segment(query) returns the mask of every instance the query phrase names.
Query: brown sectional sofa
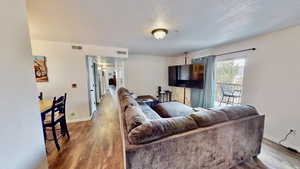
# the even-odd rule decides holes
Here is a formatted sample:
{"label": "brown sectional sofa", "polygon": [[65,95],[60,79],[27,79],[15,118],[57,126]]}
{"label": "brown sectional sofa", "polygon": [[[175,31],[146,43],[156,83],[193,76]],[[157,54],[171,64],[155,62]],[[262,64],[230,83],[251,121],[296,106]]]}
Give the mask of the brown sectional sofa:
{"label": "brown sectional sofa", "polygon": [[[154,107],[154,110],[145,104],[138,104],[131,96],[129,91],[122,87],[118,92],[124,134],[126,158],[126,165],[127,169],[228,169],[259,154],[263,135],[264,125],[264,116],[258,114],[255,108],[250,106],[237,106],[225,107],[208,110],[203,109],[196,111],[189,107],[175,102],[160,104]],[[182,115],[179,114],[182,110]]]}

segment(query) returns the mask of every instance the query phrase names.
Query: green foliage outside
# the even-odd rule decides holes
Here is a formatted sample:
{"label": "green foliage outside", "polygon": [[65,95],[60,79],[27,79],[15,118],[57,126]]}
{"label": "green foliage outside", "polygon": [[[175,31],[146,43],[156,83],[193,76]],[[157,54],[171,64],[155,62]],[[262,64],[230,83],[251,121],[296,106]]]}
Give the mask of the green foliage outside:
{"label": "green foliage outside", "polygon": [[244,63],[244,59],[240,59],[238,60],[234,60],[218,62],[216,64],[216,80],[219,84],[221,82],[224,83],[229,83],[242,84],[243,77]]}

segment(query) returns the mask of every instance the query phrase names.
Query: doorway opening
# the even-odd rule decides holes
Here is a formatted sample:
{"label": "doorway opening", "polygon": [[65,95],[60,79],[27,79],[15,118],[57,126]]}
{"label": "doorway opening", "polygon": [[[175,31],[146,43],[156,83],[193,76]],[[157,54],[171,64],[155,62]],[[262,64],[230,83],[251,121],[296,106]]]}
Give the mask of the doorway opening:
{"label": "doorway opening", "polygon": [[244,58],[232,58],[224,60],[217,60],[216,65],[216,89],[215,106],[230,105],[240,105],[241,103],[241,98],[243,91],[244,67],[245,69],[246,58],[242,57]]}
{"label": "doorway opening", "polygon": [[100,102],[102,97],[109,92],[110,89],[115,90],[120,87],[124,87],[124,61],[126,61],[122,58],[113,57],[95,56],[87,56],[88,79],[88,90],[89,94],[90,112],[92,118],[94,114],[97,111],[98,105]]}
{"label": "doorway opening", "polygon": [[100,88],[99,74],[98,72],[97,57],[95,56],[87,56],[87,61],[88,79],[88,87],[90,111],[90,115],[92,118],[94,114],[97,110],[97,104],[101,103],[100,102],[100,97],[101,93]]}
{"label": "doorway opening", "polygon": [[98,71],[100,75],[100,79],[101,85],[100,83],[101,88],[101,92],[103,95],[105,94],[111,89],[115,90],[116,89],[124,86],[124,59],[120,58],[112,57],[105,57],[101,56],[103,57],[98,57]]}

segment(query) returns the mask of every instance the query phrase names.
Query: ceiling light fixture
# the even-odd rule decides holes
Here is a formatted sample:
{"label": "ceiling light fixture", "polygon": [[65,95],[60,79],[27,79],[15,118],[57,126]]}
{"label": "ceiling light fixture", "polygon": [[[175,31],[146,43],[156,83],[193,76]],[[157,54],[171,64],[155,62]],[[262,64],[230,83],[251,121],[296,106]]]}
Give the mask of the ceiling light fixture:
{"label": "ceiling light fixture", "polygon": [[160,28],[152,30],[152,32],[151,32],[155,39],[160,40],[164,39],[168,33],[168,30],[163,28]]}

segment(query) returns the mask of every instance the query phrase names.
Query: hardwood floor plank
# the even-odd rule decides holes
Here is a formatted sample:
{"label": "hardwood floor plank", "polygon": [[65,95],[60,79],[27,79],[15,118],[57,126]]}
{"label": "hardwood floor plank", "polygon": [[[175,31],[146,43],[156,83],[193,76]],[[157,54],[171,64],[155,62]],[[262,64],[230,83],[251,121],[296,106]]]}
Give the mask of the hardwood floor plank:
{"label": "hardwood floor plank", "polygon": [[110,95],[103,96],[103,98],[99,106],[99,110],[96,114],[94,119],[90,121],[84,122],[72,123],[68,124],[71,136],[70,140],[65,139],[59,140],[62,148],[61,152],[57,152],[52,141],[47,143],[48,157],[49,169],[114,169],[112,168],[120,169],[124,168],[123,161],[123,153],[122,140],[120,130],[119,118],[118,113],[118,108],[113,101],[114,96]]}
{"label": "hardwood floor plank", "polygon": [[292,152],[281,146],[270,141],[266,139],[263,140],[262,150],[260,154],[257,159],[254,159],[239,165],[239,166],[232,168],[233,169],[300,169],[300,154]]}

